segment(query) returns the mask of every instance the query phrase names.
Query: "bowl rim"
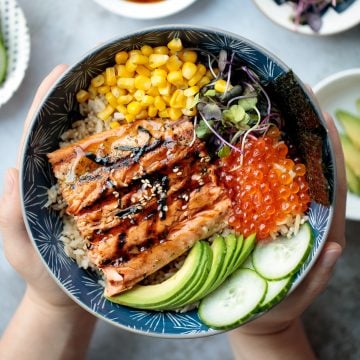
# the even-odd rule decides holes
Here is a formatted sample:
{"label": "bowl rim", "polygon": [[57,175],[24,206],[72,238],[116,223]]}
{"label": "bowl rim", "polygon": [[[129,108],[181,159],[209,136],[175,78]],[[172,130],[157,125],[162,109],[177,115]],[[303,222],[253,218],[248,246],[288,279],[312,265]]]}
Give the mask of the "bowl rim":
{"label": "bowl rim", "polygon": [[198,0],[185,0],[174,2],[176,1],[163,1],[151,3],[138,3],[130,1],[125,0],[121,0],[116,2],[113,0],[92,0],[97,4],[101,6],[108,11],[112,12],[114,14],[121,16],[135,19],[146,20],[158,19],[173,15],[179,12],[184,10]]}
{"label": "bowl rim", "polygon": [[[293,33],[297,33],[302,35],[318,37],[326,36],[330,36],[340,34],[353,28],[360,24],[360,17],[356,20],[351,21],[347,22],[347,25],[343,26],[338,29],[334,29],[323,32],[321,30],[318,32],[313,31],[308,25],[302,26],[298,26],[296,29],[296,26],[291,24],[291,23],[279,21],[276,17],[272,16],[266,11],[262,5],[264,0],[253,0],[257,8],[270,20],[275,24]],[[270,1],[275,1],[273,0],[267,0]],[[281,6],[280,4],[276,6]],[[360,10],[360,4],[359,7]],[[342,15],[338,14],[340,16]]]}
{"label": "bowl rim", "polygon": [[[23,136],[24,140],[19,151],[19,181],[21,204],[21,209],[26,229],[30,239],[45,267],[55,281],[66,294],[74,301],[84,309],[96,317],[124,330],[138,334],[161,338],[176,339],[183,339],[200,338],[225,332],[226,330],[218,330],[210,329],[209,331],[189,334],[178,334],[150,332],[133,328],[110,320],[87,306],[68,291],[62,283],[50,269],[47,263],[41,254],[34,240],[30,225],[26,215],[27,213],[24,202],[24,190],[25,169],[24,165],[26,149],[28,148],[30,136],[37,124],[37,120],[42,108],[54,91],[67,75],[70,73],[89,56],[107,48],[115,42],[120,42],[131,37],[142,35],[154,31],[170,31],[179,30],[218,33],[234,38],[250,45],[255,49],[273,60],[287,72],[291,69],[275,55],[261,46],[248,39],[234,33],[214,27],[187,25],[188,24],[169,24],[160,26],[152,26],[111,38],[107,41],[91,49],[85,53],[64,72],[56,81],[47,92],[38,106]],[[301,283],[316,261],[323,247],[333,221],[334,210],[336,206],[337,196],[336,191],[333,191],[332,204],[331,202],[327,225],[319,246],[316,252],[296,283],[293,284],[285,299]],[[294,73],[297,82],[301,87],[319,119],[325,128],[325,122],[324,117],[313,93],[303,83]],[[337,183],[336,171],[337,167],[333,144],[327,137],[330,152],[333,163],[333,171],[334,189],[336,189]],[[264,313],[260,313],[258,316],[253,317],[248,321],[251,321]]]}

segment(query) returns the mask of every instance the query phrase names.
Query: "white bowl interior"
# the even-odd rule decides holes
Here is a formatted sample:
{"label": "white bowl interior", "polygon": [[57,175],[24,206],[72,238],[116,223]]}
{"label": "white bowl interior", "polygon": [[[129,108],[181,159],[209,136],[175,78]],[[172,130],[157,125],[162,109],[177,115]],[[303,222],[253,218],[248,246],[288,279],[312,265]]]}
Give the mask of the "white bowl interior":
{"label": "white bowl interior", "polygon": [[[355,114],[358,113],[355,104],[356,100],[360,98],[360,68],[343,71],[331,76],[318,83],[314,88],[315,93],[323,110],[324,110],[331,114],[335,121],[339,131],[342,132],[343,130],[340,125],[336,121],[335,113],[337,109],[343,109]],[[346,214],[347,218],[354,220],[360,220],[360,197],[348,192]]]}

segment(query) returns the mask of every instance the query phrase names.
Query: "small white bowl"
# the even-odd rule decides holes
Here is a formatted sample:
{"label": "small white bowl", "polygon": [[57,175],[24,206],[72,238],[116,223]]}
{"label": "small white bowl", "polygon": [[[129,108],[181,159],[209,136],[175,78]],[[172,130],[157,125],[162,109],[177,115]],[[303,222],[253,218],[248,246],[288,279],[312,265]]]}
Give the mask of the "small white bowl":
{"label": "small white bowl", "polygon": [[334,9],[330,8],[322,17],[323,24],[319,32],[315,32],[307,25],[301,25],[297,26],[291,19],[293,12],[292,4],[287,3],[279,5],[273,0],[253,0],[260,10],[271,20],[281,26],[289,30],[308,35],[330,35],[342,32],[360,24],[360,0],[355,1],[350,7],[341,13],[337,13]]}
{"label": "small white bowl", "polygon": [[[320,103],[322,109],[330,113],[336,122],[335,113],[337,109],[343,109],[355,114],[357,113],[356,104],[355,105],[356,100],[360,98],[360,68],[356,68],[343,71],[330,76],[321,81],[314,87],[314,91]],[[352,193],[348,192],[346,214],[346,218],[354,220],[360,220],[360,197]],[[339,131],[341,132],[344,130],[337,124]]]}
{"label": "small white bowl", "polygon": [[24,77],[26,69],[27,69],[30,55],[30,38],[28,29],[24,15],[16,0],[0,0],[0,20],[1,32],[3,36],[5,45],[7,52],[7,72],[5,80],[0,86],[0,107],[8,101],[19,87]]}
{"label": "small white bowl", "polygon": [[165,17],[178,12],[184,9],[189,6],[197,0],[163,0],[158,2],[146,3],[137,2],[125,0],[93,0],[97,3],[106,9],[116,14],[132,18],[141,19],[154,19],[158,18]]}

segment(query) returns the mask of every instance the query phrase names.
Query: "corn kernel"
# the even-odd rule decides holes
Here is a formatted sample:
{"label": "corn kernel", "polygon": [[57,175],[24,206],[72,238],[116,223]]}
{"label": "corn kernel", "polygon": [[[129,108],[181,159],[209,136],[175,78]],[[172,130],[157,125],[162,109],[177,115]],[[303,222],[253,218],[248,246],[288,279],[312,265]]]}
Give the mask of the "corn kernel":
{"label": "corn kernel", "polygon": [[170,101],[170,105],[173,109],[174,108],[180,109],[185,107],[186,105],[186,97],[183,90],[177,89],[173,94]]}
{"label": "corn kernel", "polygon": [[224,79],[220,79],[216,81],[214,85],[214,89],[218,92],[220,93],[224,93],[226,91],[227,83]]}
{"label": "corn kernel", "polygon": [[141,50],[141,52],[143,55],[148,56],[152,54],[153,52],[153,48],[151,46],[147,45],[143,45],[140,50]]}
{"label": "corn kernel", "polygon": [[149,90],[151,86],[151,82],[150,78],[147,77],[142,75],[139,75],[135,77],[135,87],[136,89],[145,90]]}
{"label": "corn kernel", "polygon": [[129,123],[133,122],[135,119],[136,115],[128,113],[128,114],[125,115],[125,120]]}
{"label": "corn kernel", "polygon": [[112,86],[111,89],[112,94],[117,98],[122,95],[126,95],[127,93],[128,92],[124,89],[120,89],[120,88],[116,86]]}
{"label": "corn kernel", "polygon": [[159,116],[162,118],[168,118],[169,116],[169,114],[168,109],[163,109],[165,110],[159,111]]}
{"label": "corn kernel", "polygon": [[108,67],[110,68],[106,68],[105,73],[105,84],[111,86],[117,85],[116,84],[116,80],[115,68],[113,67]]}
{"label": "corn kernel", "polygon": [[81,90],[77,92],[76,97],[76,98],[79,103],[83,103],[89,99],[90,97],[90,93],[85,90],[81,89]]}
{"label": "corn kernel", "polygon": [[168,46],[158,46],[153,48],[153,53],[156,54],[160,54],[167,55],[169,51],[170,50],[166,47]]}
{"label": "corn kernel", "polygon": [[120,105],[125,105],[129,103],[133,100],[133,96],[129,94],[125,95],[122,95],[118,97],[117,102]]}
{"label": "corn kernel", "polygon": [[197,85],[200,89],[201,88],[210,83],[211,81],[209,77],[207,76],[202,77],[198,82]]}
{"label": "corn kernel", "polygon": [[112,107],[116,108],[117,104],[118,105],[116,97],[111,93],[113,92],[107,92],[105,95],[105,97],[108,102]]}
{"label": "corn kernel", "polygon": [[142,109],[140,113],[136,115],[136,119],[146,119],[148,117],[148,113],[146,109]]}
{"label": "corn kernel", "polygon": [[151,76],[151,82],[152,86],[158,87],[162,87],[166,86],[167,81],[166,79],[166,75],[164,76],[155,74]]}
{"label": "corn kernel", "polygon": [[147,92],[148,95],[153,96],[153,97],[158,96],[160,95],[159,91],[157,87],[152,86]]}
{"label": "corn kernel", "polygon": [[158,90],[159,94],[162,95],[170,95],[172,91],[171,90],[172,87],[170,83],[167,82],[165,86],[163,87],[159,87]]}
{"label": "corn kernel", "polygon": [[130,57],[129,61],[133,63],[134,64],[139,65],[143,65],[147,64],[149,59],[148,56],[146,56],[140,53],[141,54],[135,54]]}
{"label": "corn kernel", "polygon": [[125,69],[129,72],[135,72],[135,71],[137,67],[137,65],[131,61],[131,58],[129,58],[125,64]]}
{"label": "corn kernel", "polygon": [[166,103],[164,101],[161,96],[156,96],[154,100],[154,106],[155,106],[157,110],[161,111],[165,110],[166,106]]}
{"label": "corn kernel", "polygon": [[190,87],[184,90],[184,94],[186,97],[193,96],[199,92],[200,90],[199,86],[193,86],[191,87]]}
{"label": "corn kernel", "polygon": [[166,104],[166,105],[170,105],[171,97],[170,95],[163,95],[162,97],[164,101]]}
{"label": "corn kernel", "polygon": [[127,106],[127,110],[129,114],[131,114],[135,115],[139,114],[142,109],[140,103],[136,101],[131,101]]}
{"label": "corn kernel", "polygon": [[176,121],[174,120],[178,120],[182,115],[182,111],[181,109],[169,108],[168,110],[168,114],[170,119]]}
{"label": "corn kernel", "polygon": [[116,110],[120,113],[124,115],[125,115],[129,112],[127,112],[127,107],[124,105],[120,104],[116,106]]}
{"label": "corn kernel", "polygon": [[128,78],[133,77],[134,73],[135,72],[131,72],[127,71],[125,65],[121,65],[116,65],[116,70],[118,78],[119,77],[126,77]]}
{"label": "corn kernel", "polygon": [[150,78],[151,76],[151,71],[143,65],[138,65],[135,71],[136,71],[137,74],[145,76]]}
{"label": "corn kernel", "polygon": [[153,104],[154,102],[154,97],[149,95],[145,95],[142,99],[142,105],[144,105],[148,106]]}
{"label": "corn kernel", "polygon": [[207,69],[204,64],[198,64],[197,67],[197,72],[201,74],[201,75],[205,75],[207,70]]}
{"label": "corn kernel", "polygon": [[97,114],[97,117],[102,120],[105,121],[113,114],[115,110],[111,105],[107,105],[104,110],[103,110]]}
{"label": "corn kernel", "polygon": [[135,79],[133,78],[120,78],[117,80],[117,84],[119,88],[128,90],[129,91],[135,88]]}
{"label": "corn kernel", "polygon": [[166,65],[167,70],[171,71],[175,71],[181,68],[182,64],[183,64],[181,60],[175,55],[171,55]]}
{"label": "corn kernel", "polygon": [[201,73],[197,72],[196,73],[190,80],[189,78],[188,85],[191,87],[195,85],[200,81],[203,76]]}
{"label": "corn kernel", "polygon": [[173,51],[181,51],[183,48],[182,42],[180,38],[175,38],[171,40],[167,45],[168,48]]}
{"label": "corn kernel", "polygon": [[194,63],[190,62],[185,62],[182,67],[182,73],[183,77],[189,80],[194,76],[198,69],[196,65]]}
{"label": "corn kernel", "polygon": [[103,75],[99,75],[97,76],[91,80],[91,85],[92,85],[97,88],[98,87],[103,85],[105,81],[105,79]]}
{"label": "corn kernel", "polygon": [[140,89],[139,89],[135,91],[133,95],[136,100],[140,102],[142,101],[145,95],[145,91]]}
{"label": "corn kernel", "polygon": [[150,105],[148,109],[148,116],[152,118],[156,117],[158,110],[154,105]]}
{"label": "corn kernel", "polygon": [[168,61],[169,57],[168,55],[164,54],[154,53],[149,56],[149,66],[154,69],[163,65]]}
{"label": "corn kernel", "polygon": [[197,54],[196,52],[191,50],[187,50],[185,49],[179,56],[183,62],[190,62],[195,63],[197,60]]}
{"label": "corn kernel", "polygon": [[90,97],[95,98],[93,97],[97,96],[97,89],[92,85],[90,85],[88,89],[88,91],[90,95]]}
{"label": "corn kernel", "polygon": [[109,92],[110,92],[110,87],[106,85],[104,85],[99,87],[98,86],[97,90],[99,94],[105,94]]}
{"label": "corn kernel", "polygon": [[130,50],[129,53],[129,57],[130,57],[137,54],[141,54],[141,50],[137,49],[132,49],[134,50]]}
{"label": "corn kernel", "polygon": [[176,71],[173,71],[169,72],[167,76],[167,80],[172,84],[178,87],[180,87],[184,85],[184,79],[180,70]]}
{"label": "corn kernel", "polygon": [[120,126],[119,122],[115,121],[111,121],[113,122],[110,122],[110,128],[112,129],[119,128]]}
{"label": "corn kernel", "polygon": [[115,56],[115,60],[116,64],[125,64],[129,56],[127,52],[125,51],[120,51],[122,52],[118,52]]}
{"label": "corn kernel", "polygon": [[195,98],[194,96],[191,96],[186,98],[186,103],[185,108],[190,110],[194,108],[194,104]]}

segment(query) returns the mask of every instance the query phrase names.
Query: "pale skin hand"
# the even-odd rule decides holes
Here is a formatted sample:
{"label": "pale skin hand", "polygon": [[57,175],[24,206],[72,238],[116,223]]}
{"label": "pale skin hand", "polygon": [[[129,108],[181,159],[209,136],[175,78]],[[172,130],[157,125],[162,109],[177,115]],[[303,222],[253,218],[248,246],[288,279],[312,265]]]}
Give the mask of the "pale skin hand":
{"label": "pale skin hand", "polygon": [[[20,205],[18,174],[17,169],[9,169],[5,175],[4,190],[1,200],[0,215],[0,228],[3,238],[4,252],[9,262],[13,267],[26,282],[26,291],[21,303],[1,339],[0,344],[0,359],[16,359],[25,358],[29,360],[34,359],[81,359],[85,357],[86,352],[95,323],[95,318],[77,305],[64,293],[50,276],[44,266],[29,239],[23,222]],[[41,100],[55,81],[66,69],[67,65],[59,65],[44,80],[38,90],[31,107],[24,126],[24,135]]]}
{"label": "pale skin hand", "polygon": [[237,359],[260,359],[275,360],[300,359],[309,360],[316,358],[309,344],[299,319],[300,315],[304,312],[319,294],[324,291],[330,278],[335,264],[345,246],[345,224],[346,180],[344,163],[342,150],[338,134],[333,121],[329,115],[325,113],[325,118],[328,128],[328,134],[334,146],[338,182],[335,191],[337,197],[334,218],[327,241],[315,265],[305,279],[291,295],[265,315],[229,333],[230,341]]}

